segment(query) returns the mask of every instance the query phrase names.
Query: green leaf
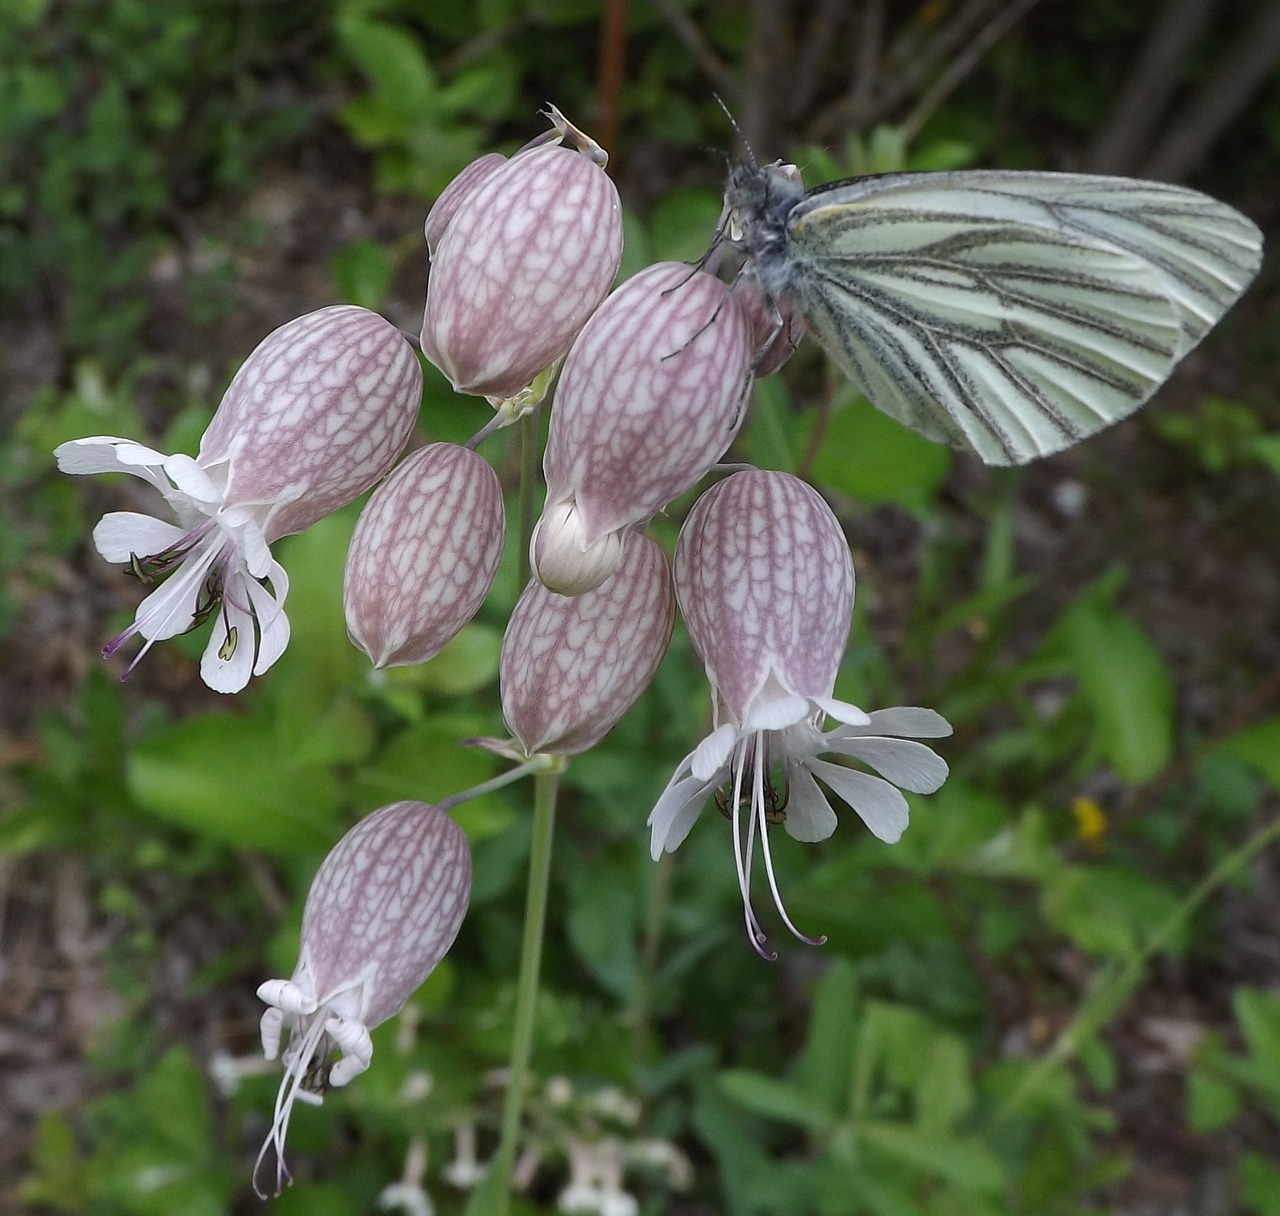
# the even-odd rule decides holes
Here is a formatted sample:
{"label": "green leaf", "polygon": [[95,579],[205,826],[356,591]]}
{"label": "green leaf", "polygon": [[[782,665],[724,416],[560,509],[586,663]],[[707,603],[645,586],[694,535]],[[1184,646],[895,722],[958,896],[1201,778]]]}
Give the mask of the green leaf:
{"label": "green leaf", "polygon": [[887,416],[862,398],[842,391],[827,426],[811,472],[815,483],[870,504],[893,503],[922,514],[930,511],[951,463],[950,449],[925,439]]}
{"label": "green leaf", "polygon": [[1248,1152],[1242,1156],[1238,1166],[1238,1174],[1242,1197],[1248,1208],[1259,1216],[1280,1216],[1280,1167],[1256,1153]]}
{"label": "green leaf", "polygon": [[1136,785],[1154,778],[1168,764],[1173,748],[1174,724],[1174,684],[1163,659],[1144,631],[1132,620],[1091,591],[1075,603],[1064,619],[1064,637],[1081,690],[1093,712],[1101,749],[1121,778]]}
{"label": "green leaf", "polygon": [[339,297],[344,301],[372,310],[380,309],[389,292],[394,272],[394,266],[391,257],[382,245],[368,238],[359,238],[335,254],[330,263],[330,269]]}
{"label": "green leaf", "polygon": [[916,1086],[915,1099],[918,1126],[922,1132],[943,1139],[950,1133],[959,1119],[969,1111],[973,1103],[969,1056],[964,1044],[958,1037],[949,1033],[939,1033],[931,1045],[924,1070]]}
{"label": "green leaf", "polygon": [[1244,1038],[1256,1065],[1272,1073],[1280,1082],[1280,1000],[1271,994],[1247,987],[1238,987],[1233,995],[1232,1004]]}
{"label": "green leaf", "polygon": [[761,466],[788,472],[795,472],[796,464],[792,443],[794,417],[790,408],[790,401],[784,381],[778,375],[756,381],[754,388],[754,400],[750,418],[751,448],[753,460]]}
{"label": "green leaf", "polygon": [[649,218],[650,252],[654,260],[695,261],[705,253],[714,236],[722,205],[720,194],[702,186],[673,190],[654,206]]}
{"label": "green leaf", "polygon": [[435,80],[423,51],[416,39],[402,29],[383,21],[349,17],[338,21],[336,31],[345,48],[361,66],[382,96],[392,101],[399,113],[408,114],[427,109],[435,89]]}
{"label": "green leaf", "polygon": [[[1047,880],[1040,896],[1044,913],[1052,927],[1067,934],[1080,948],[1091,953],[1129,959],[1145,946],[1175,913],[1179,905],[1175,893],[1126,867],[1091,864],[1066,866]],[[1185,934],[1179,931],[1165,948],[1176,954],[1181,949]]]}
{"label": "green leaf", "polygon": [[839,958],[834,961],[822,979],[815,992],[807,1039],[800,1061],[799,1082],[804,1091],[823,1108],[837,1113],[848,1108],[850,1078],[857,998],[856,976],[852,965],[847,959]]}
{"label": "green leaf", "polygon": [[[486,750],[460,746],[461,741],[484,732],[477,718],[436,715],[428,722],[413,723],[398,733],[371,762],[357,772],[352,789],[358,804],[371,808],[406,799],[437,803],[441,798],[462,792],[491,778],[499,761]],[[505,800],[497,794],[465,801],[450,813],[474,842],[506,831],[512,815]]]}
{"label": "green leaf", "polygon": [[873,1121],[860,1124],[856,1131],[862,1142],[905,1164],[915,1167],[926,1174],[945,1179],[962,1189],[989,1194],[1001,1192],[1006,1184],[1003,1167],[988,1147],[976,1139],[941,1139],[894,1122]]}
{"label": "green leaf", "polygon": [[1187,1123],[1192,1130],[1201,1133],[1212,1133],[1220,1130],[1232,1122],[1238,1113],[1241,1105],[1239,1093],[1234,1086],[1207,1070],[1198,1068],[1191,1071],[1187,1080]]}
{"label": "green leaf", "polygon": [[1255,724],[1227,737],[1215,750],[1233,758],[1253,768],[1275,789],[1280,790],[1280,716],[1273,716]]}
{"label": "green leaf", "polygon": [[738,1069],[724,1071],[719,1078],[721,1090],[728,1099],[743,1109],[755,1114],[786,1123],[800,1126],[820,1135],[829,1133],[836,1121],[834,1112],[800,1088],[748,1070]]}
{"label": "green leaf", "polygon": [[570,880],[568,928],[571,941],[578,955],[604,987],[626,1004],[633,1001],[640,970],[637,947],[638,917],[633,882],[615,865],[605,860],[575,868]]}
{"label": "green leaf", "polygon": [[212,1137],[206,1090],[202,1074],[186,1049],[175,1047],[168,1050],[142,1079],[138,1086],[136,1107],[148,1120],[150,1128],[157,1138],[195,1159],[212,1152]]}
{"label": "green leaf", "polygon": [[274,735],[259,719],[221,714],[192,719],[154,732],[139,744],[128,760],[127,784],[139,806],[162,821],[235,847],[285,853],[328,848],[337,839],[339,794],[330,771],[316,766],[292,766],[280,755]]}
{"label": "green leaf", "polygon": [[1272,434],[1266,434],[1252,439],[1249,445],[1249,451],[1275,474],[1280,477],[1280,435]]}

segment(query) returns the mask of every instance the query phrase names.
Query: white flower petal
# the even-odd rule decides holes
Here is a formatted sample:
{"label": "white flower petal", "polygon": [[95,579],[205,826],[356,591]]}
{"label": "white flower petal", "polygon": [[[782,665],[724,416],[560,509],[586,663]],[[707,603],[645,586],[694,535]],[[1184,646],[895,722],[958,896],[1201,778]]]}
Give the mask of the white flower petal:
{"label": "white flower petal", "polygon": [[876,837],[888,843],[896,843],[908,826],[909,810],[906,800],[898,789],[885,780],[832,763],[815,760],[806,765],[810,771],[827,785],[857,813]]}
{"label": "white flower petal", "polygon": [[273,562],[269,546],[259,525],[248,521],[238,533],[239,546],[249,573],[259,579],[266,577],[273,567],[278,568],[277,564]]}
{"label": "white flower petal", "polygon": [[[201,660],[201,676],[206,685],[215,691],[225,693],[239,692],[247,685],[254,666],[255,641],[252,615],[236,601],[237,596],[225,593],[222,605],[216,615],[214,628]],[[227,591],[243,591],[243,580],[233,580]]]}
{"label": "white flower petal", "polygon": [[673,852],[686,838],[710,792],[718,783],[718,779],[702,780],[692,776],[680,776],[689,765],[691,757],[687,757],[681,763],[650,815],[647,822],[651,829],[651,856],[656,862],[664,851]]}
{"label": "white flower petal", "polygon": [[837,827],[837,817],[820,788],[804,764],[794,763],[787,766],[787,799],[785,829],[788,835],[801,842],[816,842],[829,838]]}
{"label": "white flower petal", "polygon": [[187,534],[183,529],[148,515],[132,512],[112,512],[104,516],[94,528],[92,535],[95,546],[105,560],[114,564],[128,564],[133,556],[145,557],[160,553],[183,540]]}
{"label": "white flower petal", "polygon": [[935,792],[946,780],[949,770],[945,761],[925,745],[909,739],[866,737],[858,739],[828,738],[826,750],[862,760],[895,785],[915,793],[928,794]]}
{"label": "white flower petal", "polygon": [[871,712],[868,727],[851,726],[838,729],[832,733],[846,738],[862,736],[892,736],[916,738],[930,738],[945,737],[952,734],[952,728],[945,718],[931,709],[920,707],[895,707]]}
{"label": "white flower petal", "polygon": [[182,494],[196,503],[214,505],[220,505],[223,495],[222,491],[211,479],[204,469],[192,458],[184,454],[179,454],[167,458],[164,463],[164,471]]}
{"label": "white flower petal", "polygon": [[814,698],[814,704],[821,708],[826,715],[846,725],[859,726],[866,726],[872,722],[872,717],[858,707],[846,702],[833,698]]}
{"label": "white flower petal", "polygon": [[143,478],[159,488],[167,488],[160,470],[166,459],[165,455],[130,440],[106,436],[96,436],[63,443],[54,452],[59,470],[65,473],[79,475],[107,472],[124,472]]}
{"label": "white flower petal", "polygon": [[718,771],[726,767],[730,755],[739,735],[739,731],[729,723],[718,727],[702,740],[689,759],[690,769],[693,776],[702,781],[710,780]]}
{"label": "white flower petal", "polygon": [[244,579],[258,627],[258,648],[252,674],[261,675],[275,663],[286,648],[290,637],[290,626],[283,607],[288,591],[288,578],[283,568],[277,563],[273,563],[270,571],[271,593],[255,579]]}
{"label": "white flower petal", "polygon": [[793,695],[774,696],[748,707],[743,725],[744,730],[779,730],[792,725],[807,717],[811,710],[809,699]]}

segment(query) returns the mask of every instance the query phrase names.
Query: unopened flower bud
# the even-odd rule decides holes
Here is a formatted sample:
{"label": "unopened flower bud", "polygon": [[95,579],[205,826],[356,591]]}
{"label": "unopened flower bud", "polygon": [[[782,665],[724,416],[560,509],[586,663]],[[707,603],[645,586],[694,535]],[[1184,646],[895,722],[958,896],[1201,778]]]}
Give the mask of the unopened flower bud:
{"label": "unopened flower bud", "polygon": [[344,608],[350,638],[378,668],[424,662],[436,655],[478,611],[494,580],[503,550],[505,519],[501,486],[489,463],[467,448],[437,442],[412,453],[381,485],[364,508],[351,539],[344,576]]}
{"label": "unopened flower bud", "polygon": [[575,509],[579,546],[585,552],[608,534],[647,519],[694,484],[725,453],[741,425],[751,381],[752,335],[746,316],[724,282],[684,264],[666,262],[649,267],[617,289],[587,323],[567,357],[557,390],[544,459],[547,493],[545,517],[549,522],[570,505]]}
{"label": "unopened flower bud", "polygon": [[579,595],[599,587],[614,573],[623,558],[625,535],[622,531],[611,531],[590,541],[585,538],[581,514],[573,500],[550,506],[535,525],[530,544],[530,563],[536,579],[546,588],[563,596]]}
{"label": "unopened flower bud", "polygon": [[[604,172],[598,146],[588,142],[581,152],[554,142],[536,144],[491,169],[477,170],[479,181],[459,186],[460,198],[434,248],[421,341],[424,353],[461,393],[486,396],[497,405],[522,393],[567,351],[577,333],[607,293],[616,274],[622,251],[621,208],[616,188]],[[584,141],[555,111],[553,117],[562,137]]]}
{"label": "unopened flower bud", "polygon": [[506,163],[506,158],[498,153],[486,153],[464,167],[448,184],[438,197],[429,212],[424,225],[424,234],[428,248],[429,256],[433,257],[448,225],[458,209],[493,172]]}
{"label": "unopened flower bud", "polygon": [[674,623],[675,599],[666,557],[655,542],[637,533],[626,538],[625,554],[617,571],[596,590],[573,597],[564,597],[531,580],[509,620],[499,661],[504,721],[527,755],[544,752],[570,756],[587,750],[607,734],[649,685],[666,651]]}
{"label": "unopened flower bud", "polygon": [[[320,1102],[325,1083],[340,1087],[368,1068],[373,1051],[369,1031],[396,1014],[449,950],[465,916],[470,896],[471,860],[465,835],[446,813],[423,803],[404,801],[379,809],[355,825],[324,858],[304,906],[299,961],[290,980],[268,980],[257,993],[268,1006],[260,1025],[266,1059],[279,1055],[283,1031],[290,1031],[283,1055],[285,1073],[276,1102],[272,1126],[254,1169],[254,1182],[270,1148],[276,1152],[276,1194],[289,1177],[282,1152],[294,1100]],[[313,1060],[325,1061],[334,1047],[342,1053],[318,1082],[313,1079]]]}

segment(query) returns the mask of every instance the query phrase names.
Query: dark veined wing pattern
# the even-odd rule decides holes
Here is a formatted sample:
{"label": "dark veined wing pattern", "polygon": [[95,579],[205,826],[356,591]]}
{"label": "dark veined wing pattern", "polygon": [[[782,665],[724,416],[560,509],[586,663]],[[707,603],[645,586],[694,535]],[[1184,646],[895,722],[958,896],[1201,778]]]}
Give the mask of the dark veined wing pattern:
{"label": "dark veined wing pattern", "polygon": [[851,379],[880,409],[931,437],[974,449],[988,464],[1019,464],[1060,450],[1137,410],[1242,292],[1260,264],[1261,237],[1254,225],[1236,211],[1196,191],[1157,183],[1088,175],[980,171],[894,174],[825,186],[805,195],[786,215],[788,286],[815,335]]}

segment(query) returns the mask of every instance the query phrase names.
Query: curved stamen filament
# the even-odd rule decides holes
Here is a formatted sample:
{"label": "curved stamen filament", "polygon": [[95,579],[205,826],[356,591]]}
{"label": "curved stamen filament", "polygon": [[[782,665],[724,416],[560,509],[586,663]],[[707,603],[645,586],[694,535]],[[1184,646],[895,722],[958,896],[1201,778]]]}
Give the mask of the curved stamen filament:
{"label": "curved stamen filament", "polygon": [[776,952],[766,951],[762,946],[768,939],[752,908],[750,897],[750,872],[754,846],[755,814],[748,814],[746,825],[746,840],[744,846],[741,810],[744,778],[750,746],[760,737],[758,732],[754,739],[743,740],[737,745],[733,768],[734,776],[732,819],[735,859],[744,913],[744,919],[751,945],[761,957],[769,961],[777,960]]}
{"label": "curved stamen filament", "polygon": [[759,802],[753,803],[753,815],[759,814],[761,840],[767,878],[777,911],[789,931],[799,940],[809,945],[818,946],[825,944],[828,939],[825,935],[811,937],[799,931],[790,918],[783,903],[777,883],[769,848],[763,794],[762,790]]}
{"label": "curved stamen filament", "polygon": [[274,1194],[278,1195],[286,1182],[293,1182],[285,1160],[284,1147],[293,1106],[298,1099],[314,1103],[322,1101],[320,1095],[311,1093],[303,1088],[311,1061],[318,1050],[325,1033],[326,1012],[321,1010],[314,1014],[295,1050],[285,1054],[293,1057],[286,1060],[286,1074],[277,1093],[271,1127],[256,1160],[252,1176],[254,1189],[259,1198],[265,1199],[268,1195],[259,1187],[258,1176],[269,1149],[274,1149],[276,1160],[276,1185]]}

